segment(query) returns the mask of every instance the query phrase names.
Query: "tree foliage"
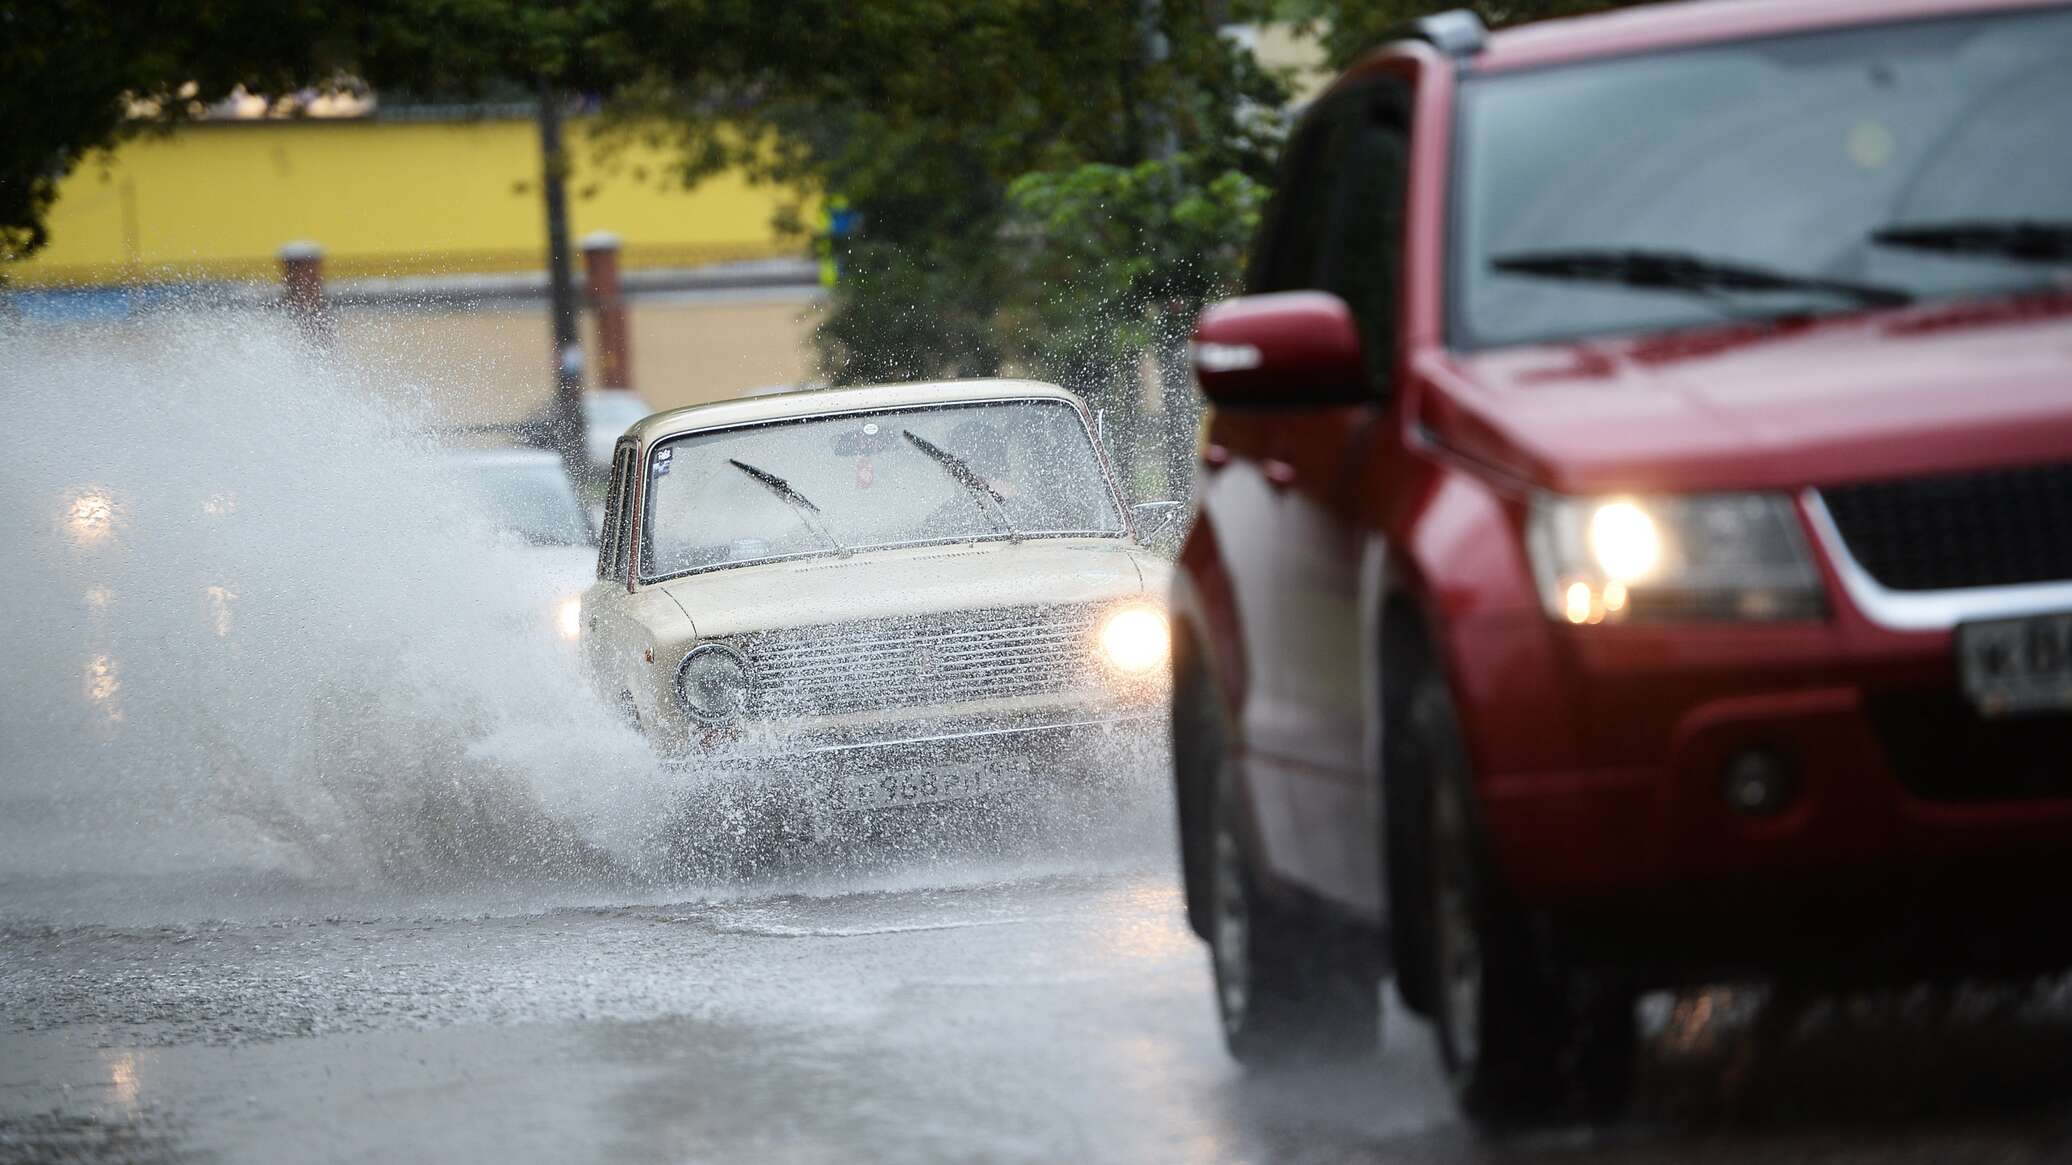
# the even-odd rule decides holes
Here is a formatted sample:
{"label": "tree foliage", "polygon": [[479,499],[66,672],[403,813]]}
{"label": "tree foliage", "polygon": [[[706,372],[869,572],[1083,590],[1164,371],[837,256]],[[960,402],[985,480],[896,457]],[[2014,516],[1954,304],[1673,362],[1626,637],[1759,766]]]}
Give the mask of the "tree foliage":
{"label": "tree foliage", "polygon": [[1263,178],[1278,128],[1268,115],[1285,97],[1278,83],[1218,31],[1216,19],[1250,13],[1256,5],[1198,0],[991,0],[908,0],[832,11],[815,36],[838,47],[802,69],[795,60],[746,78],[690,85],[660,72],[630,90],[616,107],[622,129],[675,143],[688,180],[722,167],[745,167],[761,178],[842,196],[862,216],[863,232],[835,244],[842,273],[818,336],[824,373],[841,382],[927,375],[990,373],[1029,354],[1000,324],[1030,293],[1025,266],[1002,241],[1016,214],[1009,188],[1026,174],[1070,174],[1085,166],[1129,167],[1176,149],[1189,153],[1188,172],[1232,171]]}
{"label": "tree foliage", "polygon": [[124,129],[144,125],[130,116],[135,109],[157,109],[165,119],[178,118],[202,102],[220,99],[241,81],[272,90],[293,89],[325,75],[333,47],[325,7],[311,0],[262,3],[223,0],[190,4],[129,4],[114,0],[0,0],[0,258],[30,254],[45,241],[44,219],[59,180],[89,151],[112,144]]}
{"label": "tree foliage", "polygon": [[1243,243],[1254,233],[1268,188],[1240,169],[1216,169],[1191,153],[1129,166],[1098,163],[1026,175],[1009,186],[1008,197],[1014,212],[1006,256],[1022,294],[1010,297],[1009,352],[1018,362],[1052,378],[1087,386],[1106,386],[1127,375],[1143,353],[1175,344],[1174,321],[1191,319],[1204,303],[1237,285]]}

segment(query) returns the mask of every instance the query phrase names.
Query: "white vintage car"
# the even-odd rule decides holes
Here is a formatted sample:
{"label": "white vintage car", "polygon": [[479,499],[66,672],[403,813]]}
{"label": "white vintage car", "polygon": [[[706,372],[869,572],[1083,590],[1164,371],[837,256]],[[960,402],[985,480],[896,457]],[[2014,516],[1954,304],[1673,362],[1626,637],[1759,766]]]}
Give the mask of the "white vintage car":
{"label": "white vintage car", "polygon": [[679,409],[642,419],[616,445],[596,583],[583,596],[582,629],[594,676],[664,754],[680,764],[765,772],[837,814],[985,796],[1013,786],[1065,777],[1085,741],[1152,731],[1167,682],[1166,563],[1142,547],[1078,399],[1055,386],[1023,381],[979,380],[787,393]]}

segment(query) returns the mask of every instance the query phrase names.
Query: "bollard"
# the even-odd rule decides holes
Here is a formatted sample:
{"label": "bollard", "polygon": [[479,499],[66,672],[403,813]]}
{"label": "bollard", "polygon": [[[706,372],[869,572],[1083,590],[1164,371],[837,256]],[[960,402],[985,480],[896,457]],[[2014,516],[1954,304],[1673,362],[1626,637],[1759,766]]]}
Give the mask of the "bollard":
{"label": "bollard", "polygon": [[586,235],[581,242],[589,303],[596,314],[598,347],[598,386],[607,389],[630,389],[629,340],[625,306],[621,295],[619,278],[620,240],[616,235],[601,231]]}
{"label": "bollard", "polygon": [[328,341],[332,332],[325,302],[322,271],[323,248],[314,242],[298,241],[284,245],[279,252],[283,283],[282,304],[313,340]]}

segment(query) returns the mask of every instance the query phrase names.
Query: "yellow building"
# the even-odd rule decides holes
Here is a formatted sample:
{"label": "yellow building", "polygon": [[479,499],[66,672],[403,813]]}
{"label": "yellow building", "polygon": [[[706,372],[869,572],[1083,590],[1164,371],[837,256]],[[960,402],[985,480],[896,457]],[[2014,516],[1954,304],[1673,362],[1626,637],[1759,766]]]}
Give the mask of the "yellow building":
{"label": "yellow building", "polygon": [[[540,270],[545,236],[537,127],[529,118],[442,120],[215,120],[129,141],[102,159],[89,159],[64,181],[49,220],[50,242],[36,257],[8,265],[5,274],[17,286],[124,283],[173,279],[272,278],[281,245],[303,239],[322,245],[331,278]],[[664,180],[672,160],[666,150],[629,142],[608,158],[600,154],[593,120],[579,117],[567,123],[572,234],[608,229],[623,240],[626,267],[683,266],[806,253],[805,239],[780,235],[772,220],[791,194],[724,173],[688,190]]]}

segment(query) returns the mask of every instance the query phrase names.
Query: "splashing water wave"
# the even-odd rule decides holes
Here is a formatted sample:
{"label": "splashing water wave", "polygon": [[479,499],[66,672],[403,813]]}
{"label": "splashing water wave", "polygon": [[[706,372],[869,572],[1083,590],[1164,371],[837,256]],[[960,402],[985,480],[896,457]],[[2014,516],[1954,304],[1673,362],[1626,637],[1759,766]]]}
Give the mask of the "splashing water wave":
{"label": "splashing water wave", "polygon": [[0,466],[0,541],[10,559],[0,609],[11,647],[0,655],[0,885],[0,911],[35,909],[37,892],[91,874],[150,897],[169,879],[251,879],[276,885],[373,885],[413,891],[482,883],[485,873],[538,881],[639,877],[647,831],[670,794],[644,744],[597,703],[548,616],[560,582],[461,503],[436,445],[423,435],[441,392],[321,355],[279,321],[265,320],[234,333],[168,316],[126,329],[119,341],[66,328],[0,328],[0,377],[9,383],[10,435]]}
{"label": "splashing water wave", "polygon": [[[0,323],[0,368],[12,422],[0,468],[0,545],[8,556],[0,619],[10,633],[0,677],[0,919],[128,923],[352,913],[443,914],[791,890],[815,894],[916,885],[974,884],[1171,857],[1158,747],[1135,741],[1092,767],[1122,777],[1070,804],[984,816],[973,831],[984,844],[945,854],[897,829],[813,867],[754,871],[757,886],[713,890],[711,879],[740,879],[733,833],[744,791],[726,773],[671,773],[592,691],[574,654],[553,636],[552,610],[566,588],[529,550],[501,541],[455,480],[433,432],[441,415],[463,415],[469,385],[427,383],[376,364],[326,355],[271,316],[226,329],[221,317],[166,314],[111,329]],[[701,818],[719,862],[686,861],[684,824]]]}

